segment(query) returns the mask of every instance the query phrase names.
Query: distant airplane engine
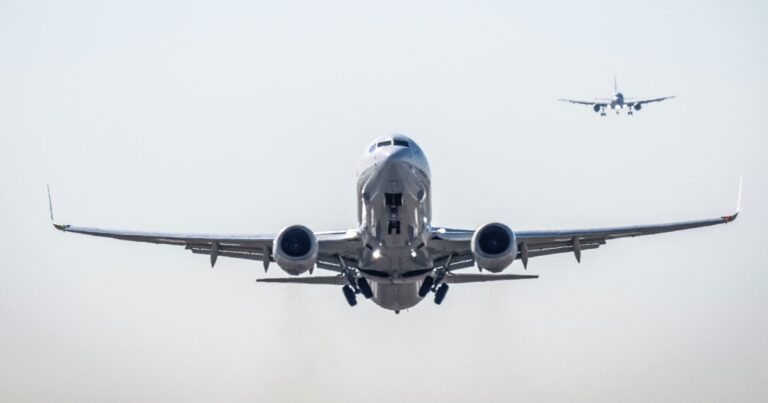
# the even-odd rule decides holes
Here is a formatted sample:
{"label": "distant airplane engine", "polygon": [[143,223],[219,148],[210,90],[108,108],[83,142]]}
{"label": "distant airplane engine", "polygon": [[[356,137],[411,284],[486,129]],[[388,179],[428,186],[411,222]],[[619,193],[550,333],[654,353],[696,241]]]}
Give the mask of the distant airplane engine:
{"label": "distant airplane engine", "polygon": [[642,106],[643,105],[639,104],[640,103],[634,105],[634,109],[637,111],[641,110]]}
{"label": "distant airplane engine", "polygon": [[318,242],[312,231],[306,227],[299,225],[295,225],[283,229],[274,240],[273,251],[275,261],[282,270],[292,275],[299,275],[313,268],[316,263],[318,252]]}
{"label": "distant airplane engine", "polygon": [[518,253],[516,237],[513,231],[505,225],[500,223],[490,223],[482,226],[474,232],[471,242],[471,250],[478,267],[496,273],[500,272],[509,266],[513,261]]}
{"label": "distant airplane engine", "polygon": [[596,112],[600,112],[601,108],[601,106],[596,104],[596,105],[593,106],[593,110]]}

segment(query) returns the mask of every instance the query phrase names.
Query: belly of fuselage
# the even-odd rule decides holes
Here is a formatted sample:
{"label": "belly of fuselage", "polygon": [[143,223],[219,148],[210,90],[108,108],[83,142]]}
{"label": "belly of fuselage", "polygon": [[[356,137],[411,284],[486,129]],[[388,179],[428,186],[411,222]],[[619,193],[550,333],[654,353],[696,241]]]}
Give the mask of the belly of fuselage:
{"label": "belly of fuselage", "polygon": [[421,282],[413,282],[394,284],[383,282],[373,282],[371,285],[375,295],[372,299],[376,304],[383,308],[397,311],[410,308],[414,306],[422,300],[418,295],[418,288]]}

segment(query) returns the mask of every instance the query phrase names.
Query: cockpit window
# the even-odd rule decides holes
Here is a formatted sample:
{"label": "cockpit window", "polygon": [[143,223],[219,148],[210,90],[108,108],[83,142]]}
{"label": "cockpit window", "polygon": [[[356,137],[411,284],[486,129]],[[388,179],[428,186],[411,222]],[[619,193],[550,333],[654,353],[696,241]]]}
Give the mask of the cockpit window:
{"label": "cockpit window", "polygon": [[409,143],[407,141],[403,140],[393,140],[393,145],[396,146],[409,147]]}
{"label": "cockpit window", "polygon": [[410,145],[408,141],[404,140],[384,140],[374,144],[370,146],[369,152],[373,152],[374,149],[380,147],[391,146],[410,147]]}

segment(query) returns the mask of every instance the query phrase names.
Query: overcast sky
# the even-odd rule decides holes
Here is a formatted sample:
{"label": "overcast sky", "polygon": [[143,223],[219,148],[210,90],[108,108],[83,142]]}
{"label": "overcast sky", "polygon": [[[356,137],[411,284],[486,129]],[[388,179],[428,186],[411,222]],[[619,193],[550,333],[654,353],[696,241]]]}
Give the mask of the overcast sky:
{"label": "overcast sky", "polygon": [[[768,77],[768,3],[761,1],[635,1],[631,2],[389,1],[127,1],[0,1],[0,401],[449,401],[768,401],[768,207]],[[538,280],[453,286],[441,307],[428,300],[397,316],[366,301],[350,309],[337,287],[258,284],[253,280],[264,276],[260,263],[222,258],[212,271],[208,259],[178,248],[62,234],[50,228],[45,184],[51,185],[57,221],[109,228],[220,233],[272,233],[289,224],[303,224],[317,231],[355,227],[355,163],[370,140],[397,131],[411,136],[426,150],[433,172],[434,224],[470,228],[497,220],[521,230],[645,224],[722,216],[735,209],[739,175],[745,175],[742,214],[734,224],[663,235],[613,241],[596,251],[585,251],[580,266],[570,254],[532,259],[527,272],[541,274]],[[613,91],[613,75],[627,97],[679,96],[647,107],[634,116],[598,116],[587,107],[556,102],[557,98],[608,97]],[[523,273],[518,261],[506,272]],[[268,276],[283,275],[274,265]]]}

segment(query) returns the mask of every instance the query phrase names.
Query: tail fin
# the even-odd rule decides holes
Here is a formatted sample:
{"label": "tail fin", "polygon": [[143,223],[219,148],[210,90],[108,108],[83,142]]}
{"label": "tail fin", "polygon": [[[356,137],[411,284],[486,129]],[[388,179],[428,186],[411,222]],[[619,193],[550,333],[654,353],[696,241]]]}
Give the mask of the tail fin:
{"label": "tail fin", "polygon": [[617,82],[616,75],[614,75],[614,93],[618,93]]}

